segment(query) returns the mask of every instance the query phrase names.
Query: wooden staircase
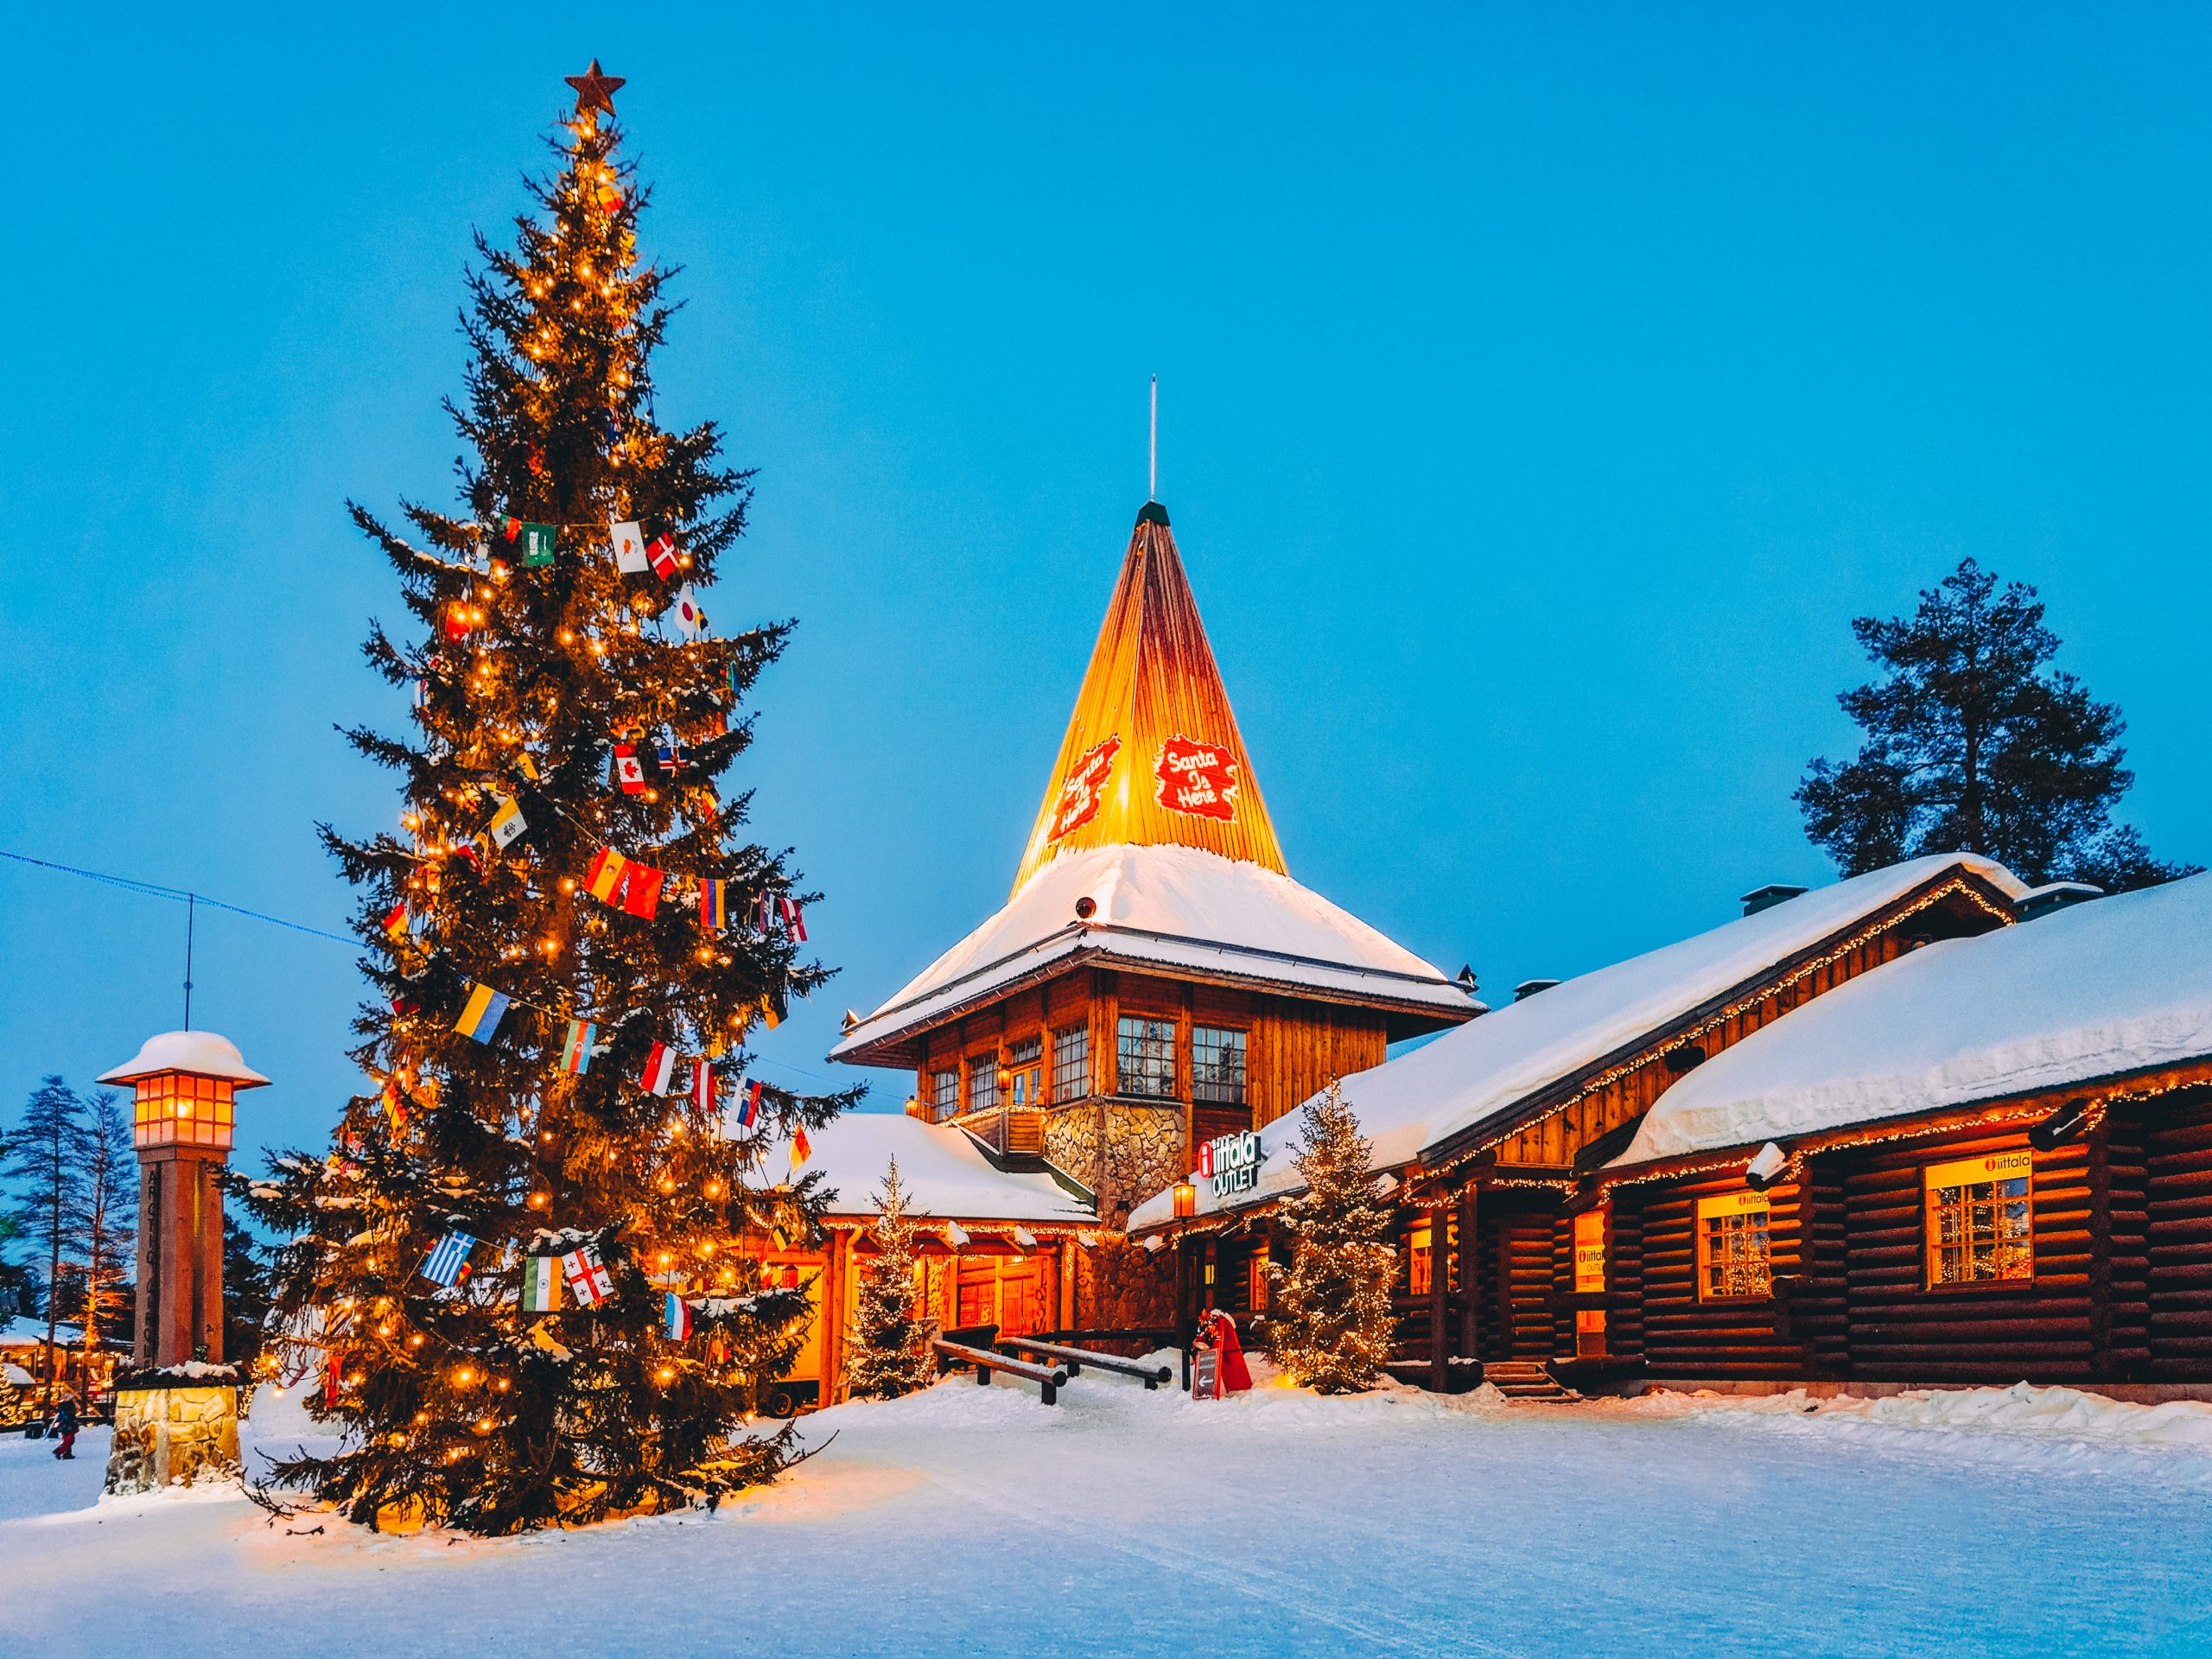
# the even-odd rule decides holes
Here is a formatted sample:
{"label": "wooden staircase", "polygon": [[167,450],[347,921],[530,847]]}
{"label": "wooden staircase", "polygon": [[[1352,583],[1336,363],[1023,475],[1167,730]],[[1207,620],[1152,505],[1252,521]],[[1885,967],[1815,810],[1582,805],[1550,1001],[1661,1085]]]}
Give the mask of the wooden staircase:
{"label": "wooden staircase", "polygon": [[1542,1364],[1532,1361],[1487,1361],[1484,1367],[1484,1380],[1512,1402],[1563,1402],[1581,1399],[1580,1395],[1561,1386]]}

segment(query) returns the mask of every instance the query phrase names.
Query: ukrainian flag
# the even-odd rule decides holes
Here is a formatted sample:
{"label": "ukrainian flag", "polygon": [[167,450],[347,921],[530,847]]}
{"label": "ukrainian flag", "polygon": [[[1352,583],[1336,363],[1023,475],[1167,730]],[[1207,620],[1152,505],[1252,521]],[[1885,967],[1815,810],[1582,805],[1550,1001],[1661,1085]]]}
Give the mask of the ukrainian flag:
{"label": "ukrainian flag", "polygon": [[507,995],[480,982],[474,983],[454,1027],[455,1031],[482,1043],[490,1043],[510,1001]]}

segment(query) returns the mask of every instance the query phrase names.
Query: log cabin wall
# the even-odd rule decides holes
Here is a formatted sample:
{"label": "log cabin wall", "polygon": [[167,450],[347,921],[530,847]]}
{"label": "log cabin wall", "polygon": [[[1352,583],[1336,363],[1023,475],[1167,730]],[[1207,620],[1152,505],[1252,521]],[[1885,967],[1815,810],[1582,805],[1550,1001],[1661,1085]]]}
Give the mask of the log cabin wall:
{"label": "log cabin wall", "polygon": [[2082,1382],[2094,1375],[2089,1293],[2092,1259],[2088,1147],[2079,1141],[2031,1155],[2031,1224],[2032,1278],[1948,1286],[1929,1286],[1923,1171],[1933,1165],[2028,1147],[2024,1132],[1964,1129],[1948,1135],[1830,1154],[1840,1169],[1845,1214],[1844,1261],[1850,1376],[1870,1380],[1941,1382]]}
{"label": "log cabin wall", "polygon": [[[1739,1177],[1712,1176],[1621,1192],[1615,1203],[1611,1230],[1616,1255],[1634,1259],[1633,1275],[1617,1272],[1608,1288],[1609,1321],[1618,1332],[1633,1332],[1647,1375],[1656,1377],[1770,1378],[1803,1375],[1808,1361],[1789,1308],[1774,1294],[1726,1296],[1701,1283],[1698,1245],[1700,1202],[1749,1192]],[[1797,1185],[1777,1182],[1764,1194],[1770,1281],[1795,1280],[1802,1273],[1803,1197]],[[1611,1351],[1617,1357],[1627,1351],[1617,1339]]]}
{"label": "log cabin wall", "polygon": [[[2113,1114],[2114,1208],[2120,1226],[2132,1223],[2133,1216],[2126,1205],[2125,1151],[2139,1148],[2143,1169],[2142,1360],[2152,1380],[2212,1380],[2212,1090],[2190,1087]],[[2113,1345],[2117,1353],[2130,1352],[2138,1334],[2133,1321],[2118,1316],[2133,1300],[2116,1290]],[[2115,1278],[2132,1289],[2133,1258],[2115,1249]]]}
{"label": "log cabin wall", "polygon": [[1477,1219],[1476,1353],[1484,1359],[1548,1360],[1556,1355],[1557,1306],[1554,1238],[1561,1201],[1545,1194],[1484,1191]]}

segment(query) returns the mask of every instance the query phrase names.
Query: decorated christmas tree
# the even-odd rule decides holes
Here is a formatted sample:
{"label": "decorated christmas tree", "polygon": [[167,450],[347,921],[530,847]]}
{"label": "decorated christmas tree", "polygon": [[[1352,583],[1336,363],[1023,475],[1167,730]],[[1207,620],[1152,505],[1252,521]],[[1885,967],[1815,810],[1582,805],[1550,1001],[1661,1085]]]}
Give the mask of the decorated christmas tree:
{"label": "decorated christmas tree", "polygon": [[401,778],[398,833],[324,838],[361,894],[359,920],[378,997],[356,1022],[371,1089],[350,1102],[328,1155],[283,1154],[244,1193],[262,1220],[292,1240],[279,1254],[274,1322],[321,1332],[321,1414],[345,1436],[337,1453],[283,1463],[275,1475],[372,1526],[395,1517],[494,1534],[703,1503],[774,1475],[793,1455],[791,1434],[747,1431],[758,1390],[798,1354],[809,1314],[804,1289],[763,1287],[753,1247],[810,1236],[817,1217],[805,1142],[849,1097],[796,1096],[745,1078],[747,1035],[826,977],[801,955],[807,894],[780,857],[738,840],[747,798],[715,789],[750,741],[743,696],[785,642],[785,625],[712,633],[695,594],[728,569],[745,523],[749,478],[723,464],[716,428],[660,423],[650,365],[670,318],[663,270],[640,260],[634,235],[645,196],[620,156],[611,79],[594,64],[550,142],[558,159],[507,251],[482,238],[463,328],[472,349],[465,405],[449,408],[467,447],[458,517],[406,504],[407,537],[357,506],[353,516],[397,570],[415,626],[401,637],[373,626],[365,653],[387,681],[415,692],[414,731],[404,739],[356,729],[353,744]]}
{"label": "decorated christmas tree", "polygon": [[922,1313],[916,1283],[918,1263],[916,1228],[905,1213],[906,1200],[894,1158],[891,1162],[878,1198],[879,1215],[872,1230],[876,1250],[861,1269],[847,1379],[851,1395],[862,1398],[894,1398],[931,1385],[937,1370],[931,1344],[937,1325]]}
{"label": "decorated christmas tree", "polygon": [[1395,1252],[1388,1241],[1390,1211],[1376,1192],[1369,1143],[1360,1135],[1355,1116],[1335,1084],[1304,1109],[1300,1149],[1294,1161],[1306,1190],[1283,1207],[1281,1223],[1294,1242],[1290,1270],[1271,1268],[1276,1305],[1268,1321],[1274,1357],[1296,1382],[1325,1394],[1356,1392],[1370,1387],[1389,1357],[1392,1335],[1390,1291]]}

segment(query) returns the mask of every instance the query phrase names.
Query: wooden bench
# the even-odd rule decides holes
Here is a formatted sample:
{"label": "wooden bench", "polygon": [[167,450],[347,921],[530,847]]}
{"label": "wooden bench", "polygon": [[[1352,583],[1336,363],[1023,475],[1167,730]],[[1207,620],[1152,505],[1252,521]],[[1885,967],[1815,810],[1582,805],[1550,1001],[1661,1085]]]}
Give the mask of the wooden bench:
{"label": "wooden bench", "polygon": [[1149,1392],[1172,1379],[1174,1372],[1166,1365],[1144,1365],[1117,1356],[1020,1337],[1000,1338],[998,1345],[1062,1363],[1069,1378],[1079,1376],[1084,1367],[1141,1379]]}
{"label": "wooden bench", "polygon": [[1056,1404],[1058,1389],[1065,1384],[1068,1373],[1062,1369],[1048,1369],[987,1349],[973,1347],[937,1338],[931,1344],[943,1370],[948,1371],[957,1365],[973,1366],[978,1384],[988,1386],[992,1371],[1000,1370],[1039,1383],[1043,1404]]}

